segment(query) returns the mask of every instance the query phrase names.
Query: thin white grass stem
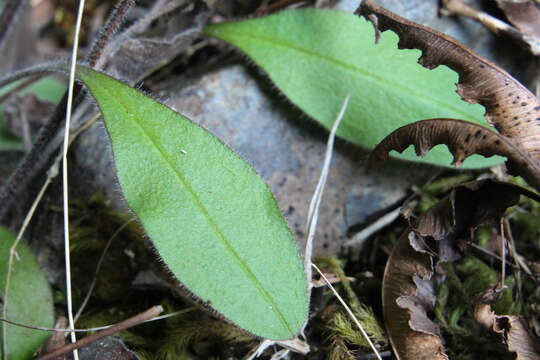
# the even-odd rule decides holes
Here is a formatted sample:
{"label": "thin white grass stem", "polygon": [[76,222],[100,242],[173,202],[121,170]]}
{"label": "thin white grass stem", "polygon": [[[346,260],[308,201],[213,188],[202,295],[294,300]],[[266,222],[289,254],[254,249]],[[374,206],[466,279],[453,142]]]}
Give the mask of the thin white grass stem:
{"label": "thin white grass stem", "polygon": [[[78,49],[78,43],[85,2],[84,0],[79,0],[79,5],[76,23],[73,46],[68,91],[68,96],[66,114],[66,119],[64,136],[62,178],[63,176],[63,203],[64,225],[65,268],[66,274],[66,294],[69,328],[74,330],[74,324],[72,304],[71,283],[70,254],[69,221],[68,178],[68,171],[67,154],[69,143],[71,116],[73,97],[73,92]],[[70,334],[71,342],[76,343],[76,334],[73,330]],[[75,349],[73,353],[74,360],[78,360],[78,351]]]}
{"label": "thin white grass stem", "polygon": [[74,322],[76,322],[85,308],[90,298],[96,284],[98,275],[101,269],[102,264],[106,254],[112,242],[120,232],[128,226],[134,219],[130,219],[117,229],[114,234],[110,237],[103,250],[99,260],[98,261],[92,282],[87,293],[85,298],[82,303],[74,318]]}
{"label": "thin white grass stem", "polygon": [[[23,222],[21,229],[19,231],[15,241],[10,249],[8,268],[4,293],[2,316],[3,318],[7,318],[9,292],[11,276],[16,249],[36,209],[51,181],[58,173],[57,165],[55,170],[51,170],[56,173],[52,176],[48,176],[45,182],[33,203]],[[7,360],[8,349],[7,340],[7,326],[3,326],[3,358]]]}
{"label": "thin white grass stem", "polygon": [[338,115],[334,123],[329,136],[327,144],[325,157],[319,180],[309,206],[307,222],[307,238],[304,256],[304,265],[308,283],[308,293],[310,296],[312,285],[311,280],[312,276],[312,272],[311,268],[313,247],[313,240],[315,235],[320,205],[322,198],[324,187],[326,183],[332,157],[335,135],[349,103],[350,95],[349,93],[345,99]]}
{"label": "thin white grass stem", "polygon": [[500,222],[500,234],[501,256],[501,270],[500,289],[504,288],[505,281],[506,263],[506,244],[504,232],[504,224],[503,217],[501,217]]}
{"label": "thin white grass stem", "polygon": [[315,269],[324,280],[327,284],[338,300],[342,305],[345,309],[351,318],[360,330],[362,334],[372,349],[379,360],[382,360],[382,358],[378,351],[365,331],[362,326],[353,313],[349,307],[342,298],[319,268],[315,264],[311,264]]}
{"label": "thin white grass stem", "polygon": [[[9,292],[12,271],[16,249],[26,230],[42,198],[51,182],[58,174],[59,163],[62,157],[58,156],[54,163],[49,169],[47,173],[47,177],[39,192],[26,215],[21,228],[18,233],[15,241],[10,250],[10,256],[8,264],[8,270],[6,278],[6,283],[4,292],[2,316],[0,320],[11,324],[29,328],[35,328],[30,326],[26,326],[7,320],[7,315]],[[99,114],[91,119],[85,126],[81,126],[70,140],[70,143],[83,131],[87,129],[91,125],[99,118]],[[7,327],[3,325],[2,336],[2,343],[4,351],[3,359],[6,359],[7,353]]]}

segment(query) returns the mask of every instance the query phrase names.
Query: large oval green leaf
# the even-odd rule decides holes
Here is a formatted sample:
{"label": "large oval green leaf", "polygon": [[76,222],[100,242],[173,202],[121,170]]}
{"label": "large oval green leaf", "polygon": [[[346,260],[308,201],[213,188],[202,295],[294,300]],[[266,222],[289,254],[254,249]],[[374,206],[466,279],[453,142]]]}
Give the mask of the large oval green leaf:
{"label": "large oval green leaf", "polygon": [[[7,318],[12,321],[28,325],[40,327],[52,327],[54,323],[54,315],[52,293],[48,282],[35,259],[25,244],[19,243],[17,250],[18,257],[14,261],[11,277],[8,301]],[[24,328],[8,324],[3,324],[7,329],[7,339],[8,351],[7,358],[11,360],[26,360],[32,358],[33,353],[41,346],[50,335],[46,332]],[[10,249],[16,239],[11,233],[0,226],[0,292],[3,296],[7,277]]]}
{"label": "large oval green leaf", "polygon": [[[382,33],[380,41],[376,46],[373,26],[364,19],[349,13],[319,9],[286,10],[270,16],[244,21],[208,25],[203,29],[206,34],[223,40],[237,47],[247,54],[263,69],[282,92],[297,106],[328,129],[331,127],[345,97],[350,93],[352,97],[337,134],[350,141],[371,149],[387,135],[399,127],[420,120],[431,118],[456,118],[474,122],[486,126],[482,106],[466,104],[456,93],[457,74],[444,66],[430,71],[417,63],[420,53],[416,50],[397,50],[397,35],[389,31]],[[421,161],[448,166],[453,158],[443,146],[436,148]],[[464,167],[482,167],[500,163],[503,159],[475,156],[465,160]],[[411,160],[420,160],[410,148],[405,154],[396,156]]]}
{"label": "large oval green leaf", "polygon": [[105,75],[79,66],[78,76],[87,86],[97,101],[104,116],[106,127],[110,136],[119,181],[127,203],[139,219],[162,259],[171,271],[185,286],[202,300],[239,326],[259,336],[271,339],[287,339],[296,335],[307,318],[307,287],[306,278],[296,244],[268,187],[249,165],[209,132],[174,111],[124,84]]}

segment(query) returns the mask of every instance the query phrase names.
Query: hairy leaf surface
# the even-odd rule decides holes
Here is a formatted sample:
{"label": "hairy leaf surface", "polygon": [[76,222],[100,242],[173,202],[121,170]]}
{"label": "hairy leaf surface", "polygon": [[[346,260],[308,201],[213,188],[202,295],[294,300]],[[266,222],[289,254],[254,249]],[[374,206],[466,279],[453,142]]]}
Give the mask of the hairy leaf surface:
{"label": "hairy leaf surface", "polygon": [[[206,34],[228,42],[242,50],[264,69],[275,84],[293,103],[324,126],[330,128],[345,97],[350,93],[351,100],[337,135],[362,146],[372,148],[394,129],[418,120],[439,117],[455,117],[485,125],[482,118],[483,112],[481,107],[464,103],[456,93],[457,74],[447,68],[443,67],[430,71],[417,64],[419,51],[401,51],[397,49],[397,36],[390,32],[382,34],[379,44],[375,44],[374,27],[365,20],[344,12],[316,9],[284,11],[271,16],[246,21],[209,25],[203,30]],[[452,158],[444,147],[437,147],[423,159],[418,159],[411,150],[400,156],[410,160],[423,161],[447,166]],[[465,162],[465,167],[478,167],[491,165],[500,162],[500,158],[485,159],[474,155]]]}
{"label": "hairy leaf surface", "polygon": [[127,203],[137,216],[164,262],[174,275],[193,293],[217,311],[241,327],[259,336],[272,339],[289,339],[299,331],[307,317],[307,288],[305,275],[295,242],[268,187],[249,165],[209,132],[169,108],[116,80],[87,68],[79,67],[78,76],[88,87],[100,106],[111,141],[119,181]]}
{"label": "hairy leaf surface", "polygon": [[[54,326],[54,315],[52,295],[48,282],[35,259],[25,244],[20,243],[17,247],[18,260],[15,257],[11,278],[9,291],[7,316],[9,320],[32,326],[50,327]],[[23,328],[7,324],[3,324],[7,329],[8,360],[23,360],[30,359],[39,346],[43,344],[50,334],[46,332]],[[0,293],[3,297],[7,275],[10,252],[10,248],[15,240],[14,236],[4,228],[0,226]]]}

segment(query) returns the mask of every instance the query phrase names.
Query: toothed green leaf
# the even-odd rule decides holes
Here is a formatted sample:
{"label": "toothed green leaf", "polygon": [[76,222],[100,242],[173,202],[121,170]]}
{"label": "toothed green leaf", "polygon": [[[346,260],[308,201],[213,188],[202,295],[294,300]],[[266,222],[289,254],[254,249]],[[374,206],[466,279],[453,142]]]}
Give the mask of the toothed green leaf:
{"label": "toothed green leaf", "polygon": [[[417,63],[420,53],[416,50],[397,50],[398,35],[388,31],[381,34],[380,42],[376,46],[373,26],[364,19],[349,13],[319,9],[287,10],[270,16],[244,21],[207,25],[203,33],[225,41],[239,48],[264,69],[275,84],[293,103],[325,127],[330,129],[347,94],[352,94],[349,106],[338,130],[338,135],[352,142],[371,149],[392,131],[404,125],[420,120],[432,118],[455,118],[475,122],[485,126],[482,106],[466,104],[456,93],[457,74],[443,66],[433,70],[428,70]],[[422,161],[448,166],[453,158],[444,146],[438,146],[423,158],[417,157],[412,149],[408,149],[405,154],[395,156],[411,160]],[[482,167],[500,163],[503,159],[493,157],[488,159],[475,155],[465,161],[464,167]]]}

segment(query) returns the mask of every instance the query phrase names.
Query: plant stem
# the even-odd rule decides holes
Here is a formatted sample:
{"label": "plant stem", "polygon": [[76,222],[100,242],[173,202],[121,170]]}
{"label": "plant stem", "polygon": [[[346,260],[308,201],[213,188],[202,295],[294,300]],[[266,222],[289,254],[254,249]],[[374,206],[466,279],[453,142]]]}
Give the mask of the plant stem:
{"label": "plant stem", "polygon": [[24,5],[24,0],[5,0],[4,5],[3,11],[0,15],[0,49],[2,49],[3,44],[13,26],[16,19],[19,11]]}
{"label": "plant stem", "polygon": [[43,356],[38,358],[38,360],[47,360],[56,358],[82,347],[86,346],[101,339],[126,329],[140,324],[159,315],[163,310],[162,306],[157,305],[151,308],[142,313],[128,319],[110,327],[99,332],[84,338],[74,343],[67,344]]}

